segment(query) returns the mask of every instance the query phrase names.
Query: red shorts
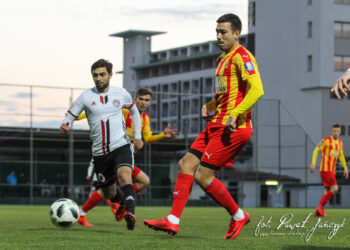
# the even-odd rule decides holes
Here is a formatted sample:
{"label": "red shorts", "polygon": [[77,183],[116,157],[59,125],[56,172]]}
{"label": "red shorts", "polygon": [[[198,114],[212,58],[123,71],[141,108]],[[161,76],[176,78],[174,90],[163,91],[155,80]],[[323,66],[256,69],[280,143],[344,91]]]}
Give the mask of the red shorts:
{"label": "red shorts", "polygon": [[232,167],[234,158],[236,157],[243,147],[249,140],[252,134],[252,128],[240,128],[235,132],[229,132],[226,130],[224,125],[217,125],[210,122],[205,129],[199,135],[191,146],[189,151],[198,157],[201,161],[201,165],[209,168],[217,170],[222,167]]}
{"label": "red shorts", "polygon": [[[137,175],[141,172],[141,169],[134,165],[132,173],[132,179],[135,179]],[[118,183],[119,183],[118,177],[116,175],[115,182]]]}
{"label": "red shorts", "polygon": [[329,188],[331,186],[338,185],[336,180],[336,176],[335,174],[331,172],[327,172],[321,171],[320,174],[321,174],[321,178],[323,182],[323,184],[325,188]]}

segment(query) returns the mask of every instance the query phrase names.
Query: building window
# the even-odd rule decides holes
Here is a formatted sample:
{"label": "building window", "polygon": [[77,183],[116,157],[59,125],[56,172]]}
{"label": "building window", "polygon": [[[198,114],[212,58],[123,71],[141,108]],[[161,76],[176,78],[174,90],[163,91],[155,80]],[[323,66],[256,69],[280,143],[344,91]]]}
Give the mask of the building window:
{"label": "building window", "polygon": [[183,93],[187,93],[185,94],[189,93],[190,89],[190,85],[189,81],[185,81],[183,87]]}
{"label": "building window", "polygon": [[170,116],[176,116],[177,114],[177,102],[172,102],[170,108]]}
{"label": "building window", "polygon": [[164,85],[162,86],[162,90],[163,94],[162,92],[162,98],[168,98],[169,85],[168,87],[168,85]]}
{"label": "building window", "polygon": [[336,56],[338,55],[334,56],[334,70],[336,71],[340,71],[342,72],[346,70],[350,67],[350,56]]}
{"label": "building window", "polygon": [[337,38],[350,38],[350,22],[334,22],[334,36]]}
{"label": "building window", "polygon": [[205,85],[204,92],[207,93],[212,93],[214,90],[213,86],[213,82],[212,78],[206,78],[205,81]]}
{"label": "building window", "polygon": [[307,0],[307,5],[312,5],[312,0]]}
{"label": "building window", "polygon": [[189,130],[189,119],[183,119],[182,128],[183,135],[187,136],[186,135],[188,134]]}
{"label": "building window", "polygon": [[341,131],[340,135],[343,136],[346,134],[346,130],[344,129],[346,129],[345,125],[340,125]]}
{"label": "building window", "polygon": [[307,58],[307,72],[311,72],[312,70],[312,55],[308,55]]}
{"label": "building window", "polygon": [[192,134],[200,132],[199,131],[199,122],[198,118],[193,118],[191,122],[191,132]]}
{"label": "building window", "polygon": [[312,21],[308,22],[307,29],[307,36],[308,38],[312,38],[312,22],[310,22]]}
{"label": "building window", "polygon": [[339,4],[350,5],[350,0],[334,0],[335,5],[336,4]]}
{"label": "building window", "polygon": [[193,80],[191,84],[191,92],[192,94],[196,94],[200,92],[199,81],[200,80]]}
{"label": "building window", "polygon": [[255,26],[255,2],[250,2],[248,8],[248,28],[256,27]]}
{"label": "building window", "polygon": [[184,115],[188,115],[189,113],[189,108],[190,104],[189,106],[189,100],[184,100],[183,103],[183,109],[182,114]]}
{"label": "building window", "polygon": [[199,100],[197,99],[193,99],[192,101],[191,110],[191,114],[198,114],[199,111],[200,113],[199,106]]}
{"label": "building window", "polygon": [[170,88],[171,98],[176,98],[177,96],[177,91],[178,93],[177,88],[177,83],[172,83]]}
{"label": "building window", "polygon": [[162,106],[162,117],[167,117],[168,115],[168,103],[163,103]]}

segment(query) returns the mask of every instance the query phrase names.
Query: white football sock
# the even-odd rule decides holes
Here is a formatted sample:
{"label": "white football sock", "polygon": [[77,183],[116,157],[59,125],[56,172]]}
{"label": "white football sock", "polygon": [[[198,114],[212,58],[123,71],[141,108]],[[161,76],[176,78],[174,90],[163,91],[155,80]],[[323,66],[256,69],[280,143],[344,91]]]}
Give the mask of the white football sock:
{"label": "white football sock", "polygon": [[80,216],[86,216],[86,214],[81,208],[80,211]]}
{"label": "white football sock", "polygon": [[232,216],[233,220],[238,221],[244,219],[245,216],[244,215],[243,210],[242,210],[239,208],[235,215]]}
{"label": "white football sock", "polygon": [[180,220],[179,218],[171,214],[167,216],[167,219],[173,224],[179,224]]}

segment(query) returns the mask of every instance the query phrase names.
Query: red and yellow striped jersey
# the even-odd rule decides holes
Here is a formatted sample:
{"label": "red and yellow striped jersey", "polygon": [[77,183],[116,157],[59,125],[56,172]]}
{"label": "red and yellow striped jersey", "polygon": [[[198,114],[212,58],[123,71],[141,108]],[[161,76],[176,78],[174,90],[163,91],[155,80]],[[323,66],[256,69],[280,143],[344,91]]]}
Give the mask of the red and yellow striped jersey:
{"label": "red and yellow striped jersey", "polygon": [[[150,144],[158,141],[164,138],[165,138],[165,135],[163,131],[162,133],[155,135],[153,135],[151,130],[150,127],[150,120],[148,114],[142,111],[141,116],[141,131],[143,138],[144,139],[146,143]],[[132,122],[131,115],[128,109],[123,109],[123,113],[126,126],[126,134],[132,141],[134,138],[134,127]]]}
{"label": "red and yellow striped jersey", "polygon": [[335,173],[336,168],[336,164],[339,158],[345,170],[347,168],[343,151],[343,144],[341,140],[339,139],[336,140],[331,136],[323,139],[322,140],[316,147],[313,154],[312,164],[315,164],[317,159],[318,151],[322,150],[322,158],[320,167],[320,171],[323,172],[330,172]]}
{"label": "red and yellow striped jersey", "polygon": [[[232,112],[243,100],[250,87],[247,83],[247,79],[256,76],[260,77],[256,61],[252,54],[242,46],[238,46],[235,50],[227,54],[223,54],[217,59],[216,80],[215,109],[214,117],[211,122],[225,125],[229,116]],[[251,107],[247,111],[237,117],[237,128],[252,128],[251,119]]]}

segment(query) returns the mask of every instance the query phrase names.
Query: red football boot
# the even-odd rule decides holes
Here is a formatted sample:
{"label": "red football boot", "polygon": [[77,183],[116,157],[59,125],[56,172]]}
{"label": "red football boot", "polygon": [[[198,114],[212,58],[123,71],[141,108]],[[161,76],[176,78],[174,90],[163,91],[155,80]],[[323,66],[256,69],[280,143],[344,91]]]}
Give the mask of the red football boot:
{"label": "red football boot", "polygon": [[115,215],[120,205],[119,203],[114,203],[107,199],[108,200],[106,200],[111,209],[113,214]]}
{"label": "red football boot", "polygon": [[166,232],[169,236],[175,236],[179,229],[179,224],[174,224],[170,222],[167,218],[162,218],[164,219],[156,220],[144,220],[144,224],[150,228],[156,230],[154,231],[158,231],[158,230]]}
{"label": "red football boot", "polygon": [[314,215],[314,216],[318,216],[325,217],[328,215],[324,212],[324,208],[320,207],[318,207],[315,212]]}
{"label": "red football boot", "polygon": [[124,205],[120,205],[117,210],[115,214],[115,217],[116,221],[120,221],[123,220],[123,219],[126,214],[126,210]]}
{"label": "red football boot", "polygon": [[136,219],[134,215],[135,214],[129,213],[131,212],[127,212],[124,217],[126,222],[127,228],[129,230],[134,230],[136,221]]}
{"label": "red football boot", "polygon": [[239,236],[240,233],[242,229],[245,225],[249,223],[250,219],[250,215],[247,213],[243,211],[245,217],[242,220],[236,221],[232,219],[231,220],[228,231],[227,232],[224,238],[225,239],[234,239]]}
{"label": "red football boot", "polygon": [[83,226],[89,226],[87,227],[92,226],[94,226],[92,224],[88,223],[86,216],[80,216],[77,222]]}

